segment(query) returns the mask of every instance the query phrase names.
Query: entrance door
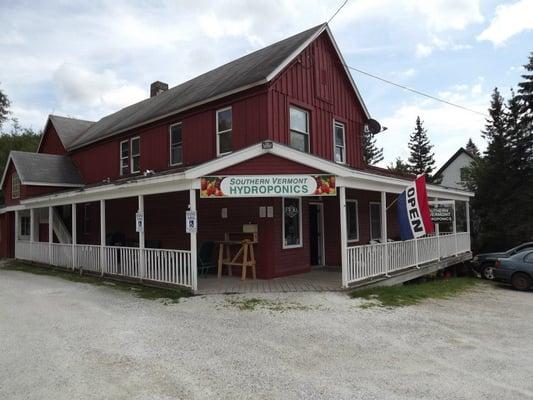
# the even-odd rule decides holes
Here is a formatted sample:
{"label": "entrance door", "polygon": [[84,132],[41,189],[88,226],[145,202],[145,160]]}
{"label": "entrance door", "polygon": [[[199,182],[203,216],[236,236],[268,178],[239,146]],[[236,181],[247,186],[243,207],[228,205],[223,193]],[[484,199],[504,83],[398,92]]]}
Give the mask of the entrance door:
{"label": "entrance door", "polygon": [[324,266],[324,243],[323,230],[324,226],[323,211],[323,203],[309,203],[309,229],[310,257],[311,265],[318,266],[316,265]]}

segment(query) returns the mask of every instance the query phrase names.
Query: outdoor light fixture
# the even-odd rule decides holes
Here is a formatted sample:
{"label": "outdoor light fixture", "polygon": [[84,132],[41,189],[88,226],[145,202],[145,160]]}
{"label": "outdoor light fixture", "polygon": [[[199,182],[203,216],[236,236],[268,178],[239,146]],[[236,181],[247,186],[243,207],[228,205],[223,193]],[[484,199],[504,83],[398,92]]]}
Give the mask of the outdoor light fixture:
{"label": "outdoor light fixture", "polygon": [[262,149],[272,149],[273,147],[273,142],[270,140],[264,140],[262,143]]}

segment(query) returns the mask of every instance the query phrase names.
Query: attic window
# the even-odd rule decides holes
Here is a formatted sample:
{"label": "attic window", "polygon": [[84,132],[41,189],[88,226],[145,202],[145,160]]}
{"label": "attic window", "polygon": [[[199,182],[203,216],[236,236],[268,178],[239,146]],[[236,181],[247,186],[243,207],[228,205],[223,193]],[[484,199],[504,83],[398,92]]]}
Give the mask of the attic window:
{"label": "attic window", "polygon": [[20,197],[20,180],[17,173],[15,171],[12,175],[12,181],[11,179],[12,184],[11,197],[13,199],[19,199]]}

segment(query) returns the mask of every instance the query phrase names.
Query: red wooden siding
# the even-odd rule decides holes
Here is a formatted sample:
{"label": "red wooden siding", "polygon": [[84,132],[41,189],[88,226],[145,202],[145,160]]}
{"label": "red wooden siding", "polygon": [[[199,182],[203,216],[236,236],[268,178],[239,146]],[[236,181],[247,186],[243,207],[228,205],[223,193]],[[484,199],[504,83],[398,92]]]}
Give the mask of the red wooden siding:
{"label": "red wooden siding", "polygon": [[101,181],[109,177],[113,180],[119,178],[119,154],[120,142],[126,138],[140,136],[140,145],[141,151],[140,162],[141,170],[163,171],[171,168],[169,156],[170,151],[169,126],[174,123],[182,122],[183,158],[183,166],[196,165],[216,158],[215,110],[228,106],[232,107],[233,128],[232,133],[233,149],[237,150],[249,146],[267,138],[267,95],[263,87],[239,94],[194,110],[141,128],[135,129],[121,135],[88,146],[73,152],[72,157],[87,184]]}
{"label": "red wooden siding", "polygon": [[0,215],[0,258],[14,258],[14,212],[7,212]]}
{"label": "red wooden siding", "polygon": [[361,135],[365,118],[362,107],[352,89],[349,80],[328,36],[324,33],[300,54],[297,60],[287,67],[272,83],[269,93],[269,136],[277,142],[289,144],[289,121],[288,110],[291,105],[304,109],[310,113],[310,141],[311,153],[333,161],[333,121],[337,120],[345,124],[347,163],[354,167],[362,167]]}
{"label": "red wooden siding", "polygon": [[[15,171],[14,163],[11,160],[7,166],[6,165],[7,170],[4,182],[2,189],[4,195],[4,199],[6,206],[18,204],[20,199],[12,199],[12,176]],[[22,183],[21,185],[21,197],[22,195]]]}
{"label": "red wooden siding", "polygon": [[66,151],[52,123],[48,123],[44,132],[39,150],[39,153],[53,154],[60,155],[65,155]]}
{"label": "red wooden siding", "polygon": [[250,160],[237,164],[225,169],[216,172],[212,175],[237,175],[282,174],[321,174],[319,170],[309,167],[303,165],[287,159],[281,158],[271,154],[266,154]]}

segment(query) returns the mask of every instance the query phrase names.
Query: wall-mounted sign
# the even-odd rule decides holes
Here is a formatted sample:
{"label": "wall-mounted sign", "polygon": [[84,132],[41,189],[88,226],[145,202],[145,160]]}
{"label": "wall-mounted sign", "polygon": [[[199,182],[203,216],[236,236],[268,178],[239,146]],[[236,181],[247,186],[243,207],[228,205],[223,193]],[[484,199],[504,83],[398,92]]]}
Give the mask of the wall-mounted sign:
{"label": "wall-mounted sign", "polygon": [[263,175],[261,176],[210,176],[201,178],[201,184],[200,197],[205,198],[236,197],[270,197],[311,196],[336,196],[336,191],[335,176],[331,175]]}
{"label": "wall-mounted sign", "polygon": [[186,233],[197,233],[198,228],[197,213],[196,211],[186,211]]}
{"label": "wall-mounted sign", "polygon": [[430,205],[430,209],[431,217],[433,223],[453,223],[453,211],[452,207],[448,206],[444,206]]}
{"label": "wall-mounted sign", "polygon": [[137,212],[136,215],[136,232],[140,233],[144,232],[144,214],[140,212]]}

